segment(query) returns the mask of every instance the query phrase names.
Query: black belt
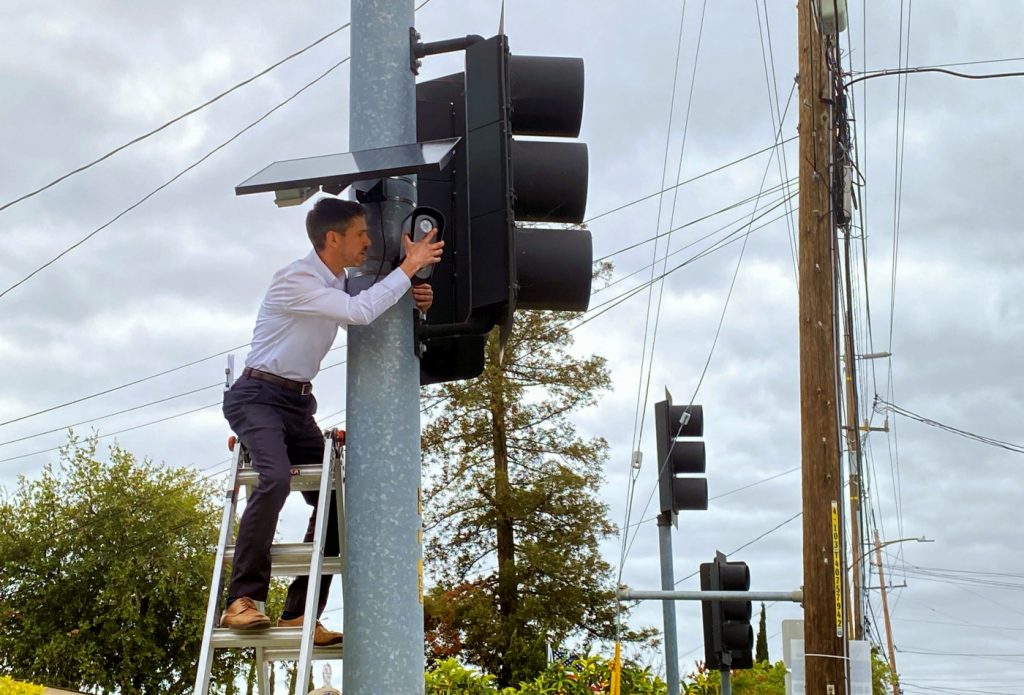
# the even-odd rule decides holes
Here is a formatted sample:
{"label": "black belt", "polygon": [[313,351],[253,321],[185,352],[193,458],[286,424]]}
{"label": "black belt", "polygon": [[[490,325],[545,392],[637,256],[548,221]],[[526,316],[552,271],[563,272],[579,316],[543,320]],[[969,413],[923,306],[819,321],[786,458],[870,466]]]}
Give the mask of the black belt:
{"label": "black belt", "polygon": [[298,393],[302,395],[308,395],[312,393],[312,384],[309,382],[302,382],[289,379],[264,371],[256,369],[247,366],[242,372],[243,376],[268,382]]}

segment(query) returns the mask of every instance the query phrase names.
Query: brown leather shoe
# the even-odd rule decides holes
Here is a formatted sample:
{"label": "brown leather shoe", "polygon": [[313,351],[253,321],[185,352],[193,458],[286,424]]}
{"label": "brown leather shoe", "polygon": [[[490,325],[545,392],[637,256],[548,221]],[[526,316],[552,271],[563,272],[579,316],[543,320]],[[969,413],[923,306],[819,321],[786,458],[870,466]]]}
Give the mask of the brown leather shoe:
{"label": "brown leather shoe", "polygon": [[[314,646],[329,646],[339,644],[343,642],[343,633],[329,630],[325,628],[319,620],[317,619],[314,634]],[[301,627],[303,624],[303,615],[296,618],[287,620],[283,619],[279,619],[277,623],[277,627]]]}
{"label": "brown leather shoe", "polygon": [[269,618],[257,608],[254,600],[247,597],[241,597],[232,602],[223,613],[220,622],[222,627],[240,630],[252,630],[270,628],[271,622]]}

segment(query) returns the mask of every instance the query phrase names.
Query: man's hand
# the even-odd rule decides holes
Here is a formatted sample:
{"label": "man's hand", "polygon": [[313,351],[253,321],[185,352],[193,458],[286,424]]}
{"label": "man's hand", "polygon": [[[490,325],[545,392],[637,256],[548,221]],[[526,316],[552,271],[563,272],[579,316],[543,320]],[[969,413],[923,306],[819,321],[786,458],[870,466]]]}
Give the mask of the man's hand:
{"label": "man's hand", "polygon": [[425,267],[436,263],[440,260],[444,243],[443,241],[433,242],[438,230],[434,229],[429,232],[418,242],[414,242],[406,235],[402,235],[402,242],[405,253],[405,257],[399,267],[411,278],[416,272]]}
{"label": "man's hand", "polygon": [[420,284],[412,286],[412,296],[415,304],[419,311],[426,313],[432,305],[433,297],[432,287],[428,284]]}

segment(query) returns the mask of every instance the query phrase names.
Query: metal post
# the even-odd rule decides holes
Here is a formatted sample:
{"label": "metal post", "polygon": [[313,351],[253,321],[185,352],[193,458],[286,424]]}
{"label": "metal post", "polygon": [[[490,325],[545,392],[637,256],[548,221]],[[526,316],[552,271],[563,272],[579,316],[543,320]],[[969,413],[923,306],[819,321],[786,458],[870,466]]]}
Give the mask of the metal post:
{"label": "metal post", "polygon": [[[664,635],[667,690],[668,695],[679,695],[680,681],[678,658],[676,617],[676,609],[674,601],[663,601]],[[662,590],[667,591],[674,590],[674,578],[670,512],[664,512],[658,516],[659,548],[660,554]]]}
{"label": "metal post", "polygon": [[[350,326],[348,333],[347,398],[347,439],[344,609],[345,645],[344,692],[348,695],[424,693],[423,611],[420,585],[422,566],[419,499],[420,473],[419,365],[413,354],[412,298],[408,295],[369,326]],[[414,0],[351,0],[352,31],[350,97],[350,147],[351,151],[415,142],[415,81],[409,65],[410,29],[414,22]],[[400,246],[401,224],[416,202],[412,177],[386,180],[384,201],[368,212],[368,226],[376,237],[365,265],[350,276],[350,291],[353,295],[390,271]]]}
{"label": "metal post", "polygon": [[803,594],[802,590],[786,591],[735,591],[727,590],[705,591],[661,591],[622,589],[617,592],[618,601],[660,600],[665,601],[685,600],[690,601],[749,601],[790,602],[803,603]]}
{"label": "metal post", "polygon": [[728,669],[722,669],[720,672],[720,683],[721,687],[720,689],[721,695],[732,695],[731,684],[731,671]]}

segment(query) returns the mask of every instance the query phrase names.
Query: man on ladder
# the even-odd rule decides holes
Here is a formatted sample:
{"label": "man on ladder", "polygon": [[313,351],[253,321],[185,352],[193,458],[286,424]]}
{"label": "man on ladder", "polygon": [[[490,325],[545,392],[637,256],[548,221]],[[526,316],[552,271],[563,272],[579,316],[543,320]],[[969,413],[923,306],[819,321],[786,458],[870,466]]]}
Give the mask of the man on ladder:
{"label": "man on ladder", "polygon": [[[270,550],[280,512],[290,491],[291,467],[319,463],[324,455],[324,436],[313,418],[317,405],[310,384],[336,337],[338,326],[368,324],[397,302],[410,287],[410,280],[417,271],[440,260],[443,242],[434,242],[435,230],[416,243],[403,236],[405,257],[399,266],[379,282],[354,297],[346,294],[344,268],[361,265],[370,245],[363,208],[359,203],[326,197],[317,201],[306,217],[307,232],[314,249],[305,257],[283,268],[274,275],[258,313],[251,346],[242,375],[225,394],[223,411],[230,425],[249,452],[252,467],[259,475],[259,483],[250,496],[240,521],[226,607],[219,621],[222,627],[240,630],[269,628],[271,621],[256,605],[267,599],[271,570]],[[309,577],[299,576],[290,584],[279,627],[301,626]],[[325,576],[320,587],[314,645],[325,646],[342,642],[342,634],[325,629],[318,620],[326,604],[331,577]],[[332,496],[324,555],[339,555],[337,510]],[[414,302],[421,311],[429,309],[434,295],[428,284],[412,286]],[[313,541],[317,493],[304,492],[305,500],[314,507],[305,541]]]}

